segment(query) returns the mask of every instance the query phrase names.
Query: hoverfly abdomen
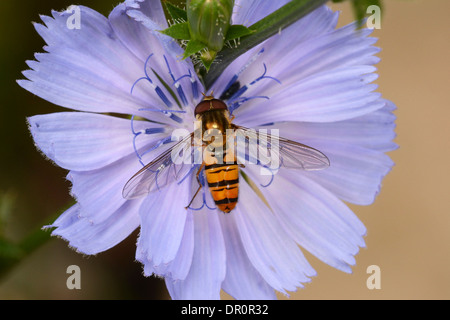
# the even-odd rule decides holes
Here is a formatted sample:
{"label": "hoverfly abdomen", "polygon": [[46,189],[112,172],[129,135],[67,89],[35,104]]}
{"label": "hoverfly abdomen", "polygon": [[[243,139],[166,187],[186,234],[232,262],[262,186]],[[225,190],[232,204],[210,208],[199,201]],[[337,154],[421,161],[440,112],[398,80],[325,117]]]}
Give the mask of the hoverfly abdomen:
{"label": "hoverfly abdomen", "polygon": [[208,186],[212,196],[218,209],[228,214],[236,205],[238,200],[239,186],[239,170],[237,164],[215,164],[213,165],[205,166],[205,170]]}

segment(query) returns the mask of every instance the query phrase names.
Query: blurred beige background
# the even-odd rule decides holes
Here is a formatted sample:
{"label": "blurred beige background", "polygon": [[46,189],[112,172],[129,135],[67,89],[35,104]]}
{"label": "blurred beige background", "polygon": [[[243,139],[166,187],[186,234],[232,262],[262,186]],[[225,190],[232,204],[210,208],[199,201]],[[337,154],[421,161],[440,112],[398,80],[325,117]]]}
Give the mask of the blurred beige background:
{"label": "blurred beige background", "polygon": [[[366,247],[357,256],[353,274],[346,274],[334,269],[305,253],[318,274],[305,288],[293,293],[289,299],[450,299],[450,170],[448,166],[450,162],[450,102],[448,90],[450,71],[450,29],[449,24],[450,0],[385,0],[381,28],[373,33],[382,49],[378,83],[380,93],[397,104],[397,142],[401,148],[389,154],[397,165],[385,179],[380,193],[374,204],[368,207],[351,206],[367,227]],[[71,1],[50,1],[45,5],[35,1],[26,1],[30,6],[21,5],[23,16],[12,18],[6,16],[18,9],[18,1],[2,0],[0,6],[0,18],[10,19],[13,27],[1,28],[3,44],[0,60],[2,64],[2,95],[11,99],[8,110],[18,114],[7,115],[23,138],[9,149],[6,140],[1,144],[5,147],[5,157],[14,156],[12,164],[3,165],[2,178],[18,196],[17,212],[9,223],[8,235],[14,239],[20,239],[70,201],[68,194],[69,185],[64,179],[65,171],[53,166],[36,152],[27,133],[24,118],[33,114],[59,111],[59,109],[23,91],[13,81],[21,77],[20,71],[26,69],[25,60],[32,59],[33,52],[42,51],[42,42],[32,28],[30,21],[39,21],[38,14],[49,14],[49,8],[60,9],[68,6]],[[133,262],[137,232],[116,247],[94,257],[84,257],[69,249],[64,241],[54,239],[35,252],[0,282],[0,299],[96,299],[132,298],[169,299],[162,280],[142,277],[140,264]],[[82,272],[82,290],[68,290],[66,286],[66,268],[73,264],[80,265]],[[381,271],[381,290],[369,290],[365,284],[369,275],[365,271],[369,265],[378,265]],[[114,7],[110,1],[78,1],[106,14]],[[343,11],[340,24],[344,25],[353,20],[349,3],[332,6]],[[22,199],[19,191],[30,192],[26,199]],[[21,36],[9,32],[14,26]],[[15,173],[15,177],[6,176],[6,170]],[[26,157],[20,155],[25,149],[30,154]],[[1,113],[2,127],[6,115]],[[10,181],[19,180],[17,187]],[[0,192],[8,189],[1,184]],[[42,181],[47,182],[46,187],[42,189]]]}

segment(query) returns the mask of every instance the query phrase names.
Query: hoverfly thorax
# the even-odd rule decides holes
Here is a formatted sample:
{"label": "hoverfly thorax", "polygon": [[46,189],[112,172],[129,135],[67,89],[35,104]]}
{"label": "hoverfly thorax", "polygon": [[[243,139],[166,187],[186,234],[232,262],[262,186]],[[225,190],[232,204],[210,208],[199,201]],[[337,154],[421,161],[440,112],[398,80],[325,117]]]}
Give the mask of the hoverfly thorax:
{"label": "hoverfly thorax", "polygon": [[229,119],[229,114],[227,105],[222,100],[216,99],[211,96],[205,96],[204,100],[201,101],[196,107],[194,112],[197,121],[201,121],[202,134],[210,130],[216,130],[225,135],[227,129],[230,129],[231,123]]}

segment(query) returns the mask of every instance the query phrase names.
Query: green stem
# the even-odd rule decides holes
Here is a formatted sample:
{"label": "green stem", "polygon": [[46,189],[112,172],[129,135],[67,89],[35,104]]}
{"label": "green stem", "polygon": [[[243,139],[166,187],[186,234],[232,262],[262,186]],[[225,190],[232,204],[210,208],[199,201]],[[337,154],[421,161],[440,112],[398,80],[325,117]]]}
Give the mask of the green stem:
{"label": "green stem", "polygon": [[[0,238],[0,280],[6,276],[12,269],[23,261],[27,257],[37,249],[41,247],[44,244],[48,242],[51,238],[50,233],[52,232],[42,230],[42,225],[37,229],[36,229],[21,241],[18,243],[14,243],[4,238]],[[52,217],[45,222],[52,222],[61,214],[59,214]]]}
{"label": "green stem", "polygon": [[217,78],[221,75],[227,66],[238,57],[242,54],[246,52],[300,19],[328,1],[326,0],[293,0],[248,28],[255,31],[255,32],[250,35],[241,38],[240,43],[236,48],[224,48],[218,55],[218,59],[222,62],[214,64],[213,63],[208,73],[204,77],[203,79],[206,91],[208,91]]}

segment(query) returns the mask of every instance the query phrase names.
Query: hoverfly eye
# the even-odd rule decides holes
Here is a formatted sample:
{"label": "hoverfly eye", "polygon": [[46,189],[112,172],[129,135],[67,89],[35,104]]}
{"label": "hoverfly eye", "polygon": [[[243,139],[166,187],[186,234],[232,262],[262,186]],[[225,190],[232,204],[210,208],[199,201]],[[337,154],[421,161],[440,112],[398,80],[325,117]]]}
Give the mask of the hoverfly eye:
{"label": "hoverfly eye", "polygon": [[203,100],[196,106],[195,111],[194,110],[195,115],[203,113],[209,110],[210,108],[210,101],[208,100]]}

